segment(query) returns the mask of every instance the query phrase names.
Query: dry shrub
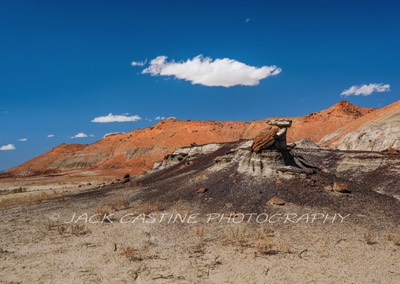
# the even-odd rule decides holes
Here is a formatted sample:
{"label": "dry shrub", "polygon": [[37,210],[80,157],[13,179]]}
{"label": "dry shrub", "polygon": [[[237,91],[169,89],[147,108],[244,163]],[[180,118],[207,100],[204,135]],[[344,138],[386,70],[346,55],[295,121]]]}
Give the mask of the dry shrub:
{"label": "dry shrub", "polygon": [[188,215],[190,214],[191,210],[190,211],[190,206],[188,206],[186,202],[180,199],[180,200],[177,201],[172,208],[172,213],[175,214],[179,214],[183,216]]}
{"label": "dry shrub", "polygon": [[364,234],[364,238],[365,242],[369,245],[373,245],[377,243],[375,239],[375,234],[374,236],[373,232],[369,231],[365,233]]}
{"label": "dry shrub", "polygon": [[150,244],[151,243],[147,242],[139,249],[139,253],[144,259],[144,256],[148,254],[150,250]]}
{"label": "dry shrub", "polygon": [[267,228],[259,228],[255,231],[254,238],[257,239],[262,239],[268,237],[274,237],[274,231],[269,227],[265,227]]}
{"label": "dry shrub", "polygon": [[63,225],[61,225],[57,228],[59,235],[63,236],[61,235],[64,235],[67,231],[67,227]]}
{"label": "dry shrub", "polygon": [[108,217],[111,213],[111,212],[110,208],[106,207],[102,206],[104,207],[100,207],[95,210],[95,214],[97,215],[97,219],[101,221],[103,220],[107,221],[107,215]]}
{"label": "dry shrub", "polygon": [[193,252],[196,253],[203,253],[205,252],[206,244],[206,237],[208,233],[206,229],[203,227],[198,227],[196,230],[197,242],[193,249]]}
{"label": "dry shrub", "polygon": [[231,239],[225,231],[222,231],[220,234],[220,239],[222,243],[222,245],[226,246],[230,244],[231,244],[232,240]]}
{"label": "dry shrub", "polygon": [[[272,229],[268,228],[261,228],[257,229],[254,235],[254,247],[259,254],[273,254],[278,253],[273,249],[274,245],[273,240],[274,235]],[[290,252],[290,247],[288,246],[282,246],[282,250],[286,252]]]}
{"label": "dry shrub", "polygon": [[120,254],[130,259],[134,257],[135,255],[135,249],[131,246],[126,246],[122,248],[122,253]]}
{"label": "dry shrub", "polygon": [[393,243],[394,245],[399,246],[400,246],[400,235],[391,233],[389,233],[387,237],[388,241]]}
{"label": "dry shrub", "polygon": [[288,243],[284,243],[280,245],[279,246],[279,250],[284,253],[289,254],[295,253],[294,252],[292,245]]}
{"label": "dry shrub", "polygon": [[14,196],[14,195],[4,198],[0,201],[0,207],[2,208],[6,208],[14,206],[30,206],[41,202],[48,199],[50,194],[50,193],[41,192],[39,193],[33,193],[33,192],[26,195],[19,196],[19,194]]}
{"label": "dry shrub", "polygon": [[147,258],[150,250],[150,242],[147,242],[142,245],[142,246],[137,249],[136,249],[132,246],[124,246],[122,249],[121,255],[125,256],[127,258],[131,261],[141,261],[146,258]]}
{"label": "dry shrub", "polygon": [[140,204],[139,205],[135,210],[135,213],[139,214],[143,214],[148,215],[151,213],[157,212],[161,210],[161,202],[158,200],[154,202],[144,202]]}
{"label": "dry shrub", "polygon": [[241,246],[245,246],[247,241],[246,230],[245,228],[237,228],[232,231],[232,233],[233,239],[236,244],[236,245]]}
{"label": "dry shrub", "polygon": [[89,232],[87,228],[86,229],[86,225],[82,224],[75,224],[71,226],[71,233],[76,236],[87,234]]}
{"label": "dry shrub", "polygon": [[124,199],[125,198],[119,197],[115,197],[109,196],[105,201],[105,205],[113,210],[120,210],[129,207],[129,202]]}
{"label": "dry shrub", "polygon": [[266,237],[268,238],[264,238],[256,240],[254,245],[257,252],[261,254],[272,254],[274,253],[273,249],[273,245],[272,238]]}
{"label": "dry shrub", "polygon": [[50,220],[45,224],[45,229],[47,229],[49,231],[54,230],[52,229],[56,226],[54,222]]}

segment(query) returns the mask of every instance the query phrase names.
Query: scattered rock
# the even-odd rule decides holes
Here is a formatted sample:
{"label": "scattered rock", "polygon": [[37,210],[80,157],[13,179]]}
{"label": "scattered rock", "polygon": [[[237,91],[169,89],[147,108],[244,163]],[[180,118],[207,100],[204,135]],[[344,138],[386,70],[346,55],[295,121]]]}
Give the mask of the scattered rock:
{"label": "scattered rock", "polygon": [[333,191],[333,187],[330,185],[326,185],[328,186],[324,186],[324,190],[327,191]]}
{"label": "scattered rock", "polygon": [[394,149],[396,148],[390,147],[387,149],[387,154],[392,155],[397,155],[399,154],[399,150]]}
{"label": "scattered rock", "polygon": [[286,203],[284,199],[280,198],[275,196],[276,197],[271,198],[268,202],[270,204],[275,205],[282,206]]}
{"label": "scattered rock", "polygon": [[130,178],[130,174],[128,173],[126,173],[123,178],[124,179],[129,179]]}
{"label": "scattered rock", "polygon": [[208,189],[206,188],[199,188],[197,192],[200,193],[204,193],[208,191]]}
{"label": "scattered rock", "polygon": [[128,183],[130,180],[130,178],[126,178],[124,179],[119,183],[123,184]]}
{"label": "scattered rock", "polygon": [[338,182],[334,182],[333,186],[333,190],[340,193],[348,193],[350,192],[348,188],[348,185],[344,183]]}
{"label": "scattered rock", "polygon": [[275,140],[275,135],[279,130],[279,126],[269,125],[265,130],[260,133],[254,138],[253,143],[251,147],[252,151],[257,152],[263,149],[270,147],[274,144]]}
{"label": "scattered rock", "polygon": [[224,214],[224,215],[230,218],[232,218],[237,217],[237,213],[234,211],[229,211]]}

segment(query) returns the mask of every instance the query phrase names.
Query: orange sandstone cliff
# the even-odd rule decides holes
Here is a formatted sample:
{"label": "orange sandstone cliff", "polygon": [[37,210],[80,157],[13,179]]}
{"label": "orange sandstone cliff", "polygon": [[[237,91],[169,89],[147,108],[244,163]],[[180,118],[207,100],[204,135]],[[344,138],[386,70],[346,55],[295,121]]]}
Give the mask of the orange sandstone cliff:
{"label": "orange sandstone cliff", "polygon": [[[182,121],[174,119],[166,119],[151,127],[135,130],[131,132],[110,135],[92,144],[87,145],[63,144],[35,158],[7,171],[7,173],[16,176],[24,176],[49,172],[53,171],[60,172],[76,169],[84,171],[93,171],[102,174],[120,175],[126,172],[135,176],[153,168],[154,163],[160,160],[166,155],[183,146],[188,146],[194,143],[201,144],[216,142],[227,142],[253,138],[266,127],[268,119],[246,122],[198,121]],[[355,121],[368,114],[375,112],[374,109],[359,107],[343,101],[327,109],[297,118],[292,118],[293,123],[288,134],[288,142],[292,142],[306,138],[317,142],[327,135],[334,132],[346,124]]]}

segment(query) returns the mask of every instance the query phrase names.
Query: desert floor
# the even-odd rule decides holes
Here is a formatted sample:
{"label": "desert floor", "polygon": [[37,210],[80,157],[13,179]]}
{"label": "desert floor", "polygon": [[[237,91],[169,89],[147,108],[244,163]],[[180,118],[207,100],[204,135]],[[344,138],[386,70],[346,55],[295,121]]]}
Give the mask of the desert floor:
{"label": "desert floor", "polygon": [[[56,178],[44,184],[42,179],[20,181],[4,180],[1,185],[3,190],[26,186],[28,190],[0,195],[1,209],[0,236],[0,283],[7,283],[400,283],[400,231],[394,227],[365,228],[352,221],[364,216],[350,216],[341,223],[337,220],[324,222],[320,219],[313,222],[303,219],[296,223],[279,221],[274,223],[246,219],[240,222],[242,216],[236,212],[236,220],[228,204],[218,212],[208,212],[214,214],[225,214],[223,219],[204,213],[197,213],[195,208],[181,200],[171,205],[147,202],[134,198],[143,189],[135,188],[102,187],[104,183],[111,183],[106,179],[94,178],[90,180],[86,177],[72,182],[68,179]],[[292,207],[292,211],[301,215],[305,212],[313,213],[312,208],[304,209]],[[190,220],[172,219],[179,215],[186,216],[194,214]],[[75,214],[74,222],[67,224]]]}

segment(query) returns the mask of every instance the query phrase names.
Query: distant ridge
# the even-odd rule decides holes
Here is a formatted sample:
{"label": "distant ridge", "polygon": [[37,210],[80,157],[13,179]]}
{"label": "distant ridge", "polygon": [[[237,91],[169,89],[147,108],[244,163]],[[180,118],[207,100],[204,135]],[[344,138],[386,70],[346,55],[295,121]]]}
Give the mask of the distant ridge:
{"label": "distant ridge", "polygon": [[[229,142],[253,138],[266,127],[266,123],[269,119],[246,122],[206,121],[182,121],[174,119],[166,119],[152,126],[127,133],[121,133],[108,136],[90,145],[72,144],[62,144],[41,155],[14,168],[7,170],[7,173],[17,176],[25,176],[56,172],[63,172],[72,170],[81,171],[88,171],[94,174],[119,176],[126,173],[136,175],[152,169],[155,162],[162,160],[164,156],[175,151],[178,147],[188,146],[194,143],[199,144]],[[375,112],[375,109],[356,106],[346,101],[342,101],[327,109],[293,119],[293,123],[288,134],[288,142],[292,142],[307,138],[314,142],[318,142],[327,135],[334,132],[345,125],[366,115]]]}

